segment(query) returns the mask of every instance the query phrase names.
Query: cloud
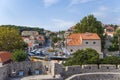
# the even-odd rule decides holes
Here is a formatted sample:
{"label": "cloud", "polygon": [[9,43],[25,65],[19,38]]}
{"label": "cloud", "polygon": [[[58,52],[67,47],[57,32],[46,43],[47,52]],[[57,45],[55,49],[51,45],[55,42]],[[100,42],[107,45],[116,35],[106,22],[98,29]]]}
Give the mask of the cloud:
{"label": "cloud", "polygon": [[118,18],[118,22],[120,22],[120,18]]}
{"label": "cloud", "polygon": [[91,13],[97,17],[105,18],[107,16],[106,12],[107,14],[108,8],[104,6],[100,6],[97,10],[97,11]]}
{"label": "cloud", "polygon": [[53,22],[55,27],[59,27],[57,29],[63,30],[67,29],[75,24],[75,23],[71,21],[67,21],[59,19],[53,19],[52,22]]}
{"label": "cloud", "polygon": [[45,7],[50,7],[50,6],[55,4],[59,2],[59,0],[43,0]]}
{"label": "cloud", "polygon": [[43,27],[48,30],[54,31],[65,30],[66,30],[70,27],[76,24],[74,23],[76,22],[70,21],[59,19],[53,19],[49,22],[51,23],[40,25]]}
{"label": "cloud", "polygon": [[82,3],[86,3],[94,0],[70,0],[70,6]]}
{"label": "cloud", "polygon": [[15,0],[0,0],[0,17],[1,19],[6,18],[7,18],[8,14],[9,16],[8,12],[9,10],[9,12],[13,10],[11,9],[15,8],[13,7],[15,2]]}
{"label": "cloud", "polygon": [[119,14],[119,10],[120,8],[113,8],[109,6],[109,7],[104,6],[100,6],[99,8],[98,6],[98,9],[92,13],[92,14],[103,22],[103,23],[108,24],[119,24],[120,20],[120,16],[117,14]]}
{"label": "cloud", "polygon": [[0,0],[0,9],[3,9],[9,5],[8,2],[9,4],[9,0],[8,1],[4,0]]}
{"label": "cloud", "polygon": [[116,13],[120,13],[120,7],[116,7],[118,8],[114,8],[112,11]]}
{"label": "cloud", "polygon": [[108,8],[104,6],[100,6],[99,9],[100,11],[104,11],[108,10]]}

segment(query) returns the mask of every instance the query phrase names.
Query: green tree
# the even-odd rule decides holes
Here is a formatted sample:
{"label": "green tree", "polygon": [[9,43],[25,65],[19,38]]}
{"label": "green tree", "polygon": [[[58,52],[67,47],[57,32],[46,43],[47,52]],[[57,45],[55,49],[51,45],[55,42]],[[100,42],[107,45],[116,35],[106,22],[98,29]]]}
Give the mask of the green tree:
{"label": "green tree", "polygon": [[103,64],[117,64],[115,65],[120,64],[120,57],[116,56],[108,56],[110,57],[106,57],[100,60],[100,63]]}
{"label": "green tree", "polygon": [[119,43],[118,47],[119,46],[118,48],[119,52],[120,55],[120,29],[116,29],[114,36],[114,43],[118,44]]}
{"label": "green tree", "polygon": [[4,25],[0,26],[1,27],[5,27],[14,28],[18,30],[19,30],[19,31],[21,35],[21,32],[26,30],[27,31],[38,31],[40,35],[41,34],[44,34],[44,29],[43,28],[33,27],[35,28],[30,27],[26,26],[28,27],[24,26],[21,26],[11,25]]}
{"label": "green tree", "polygon": [[25,61],[26,57],[27,59],[27,54],[22,50],[15,50],[12,55],[12,60],[15,61],[19,62],[24,61]]}
{"label": "green tree", "polygon": [[56,43],[60,40],[62,39],[58,37],[53,37],[52,40],[52,42]]}
{"label": "green tree", "polygon": [[19,31],[15,30],[17,29],[6,27],[0,27],[0,50],[3,51],[3,50],[6,51],[14,51],[16,49],[23,49],[23,41],[19,33]]}
{"label": "green tree", "polygon": [[102,51],[104,47],[104,42],[105,44],[104,40],[103,31],[104,33],[104,28],[102,27],[102,23],[95,18],[94,15],[87,15],[89,16],[85,16],[80,22],[75,25],[75,27],[74,32],[77,33],[83,33],[87,32],[96,33],[100,36],[101,39]]}
{"label": "green tree", "polygon": [[101,36],[103,34],[104,30],[102,26],[102,23],[96,19],[93,15],[88,15],[88,16],[83,18],[80,22],[75,25],[75,31],[74,32],[80,33],[89,32],[96,33],[100,35]]}
{"label": "green tree", "polygon": [[111,45],[113,46],[109,46],[108,50],[111,51],[118,51],[119,50],[119,46],[117,42],[116,44],[115,42]]}
{"label": "green tree", "polygon": [[95,49],[88,48],[85,50],[79,50],[74,53],[73,52],[73,57],[69,58],[64,64],[65,65],[76,65],[89,64],[98,64],[99,59],[99,55],[98,55],[97,51],[93,50]]}

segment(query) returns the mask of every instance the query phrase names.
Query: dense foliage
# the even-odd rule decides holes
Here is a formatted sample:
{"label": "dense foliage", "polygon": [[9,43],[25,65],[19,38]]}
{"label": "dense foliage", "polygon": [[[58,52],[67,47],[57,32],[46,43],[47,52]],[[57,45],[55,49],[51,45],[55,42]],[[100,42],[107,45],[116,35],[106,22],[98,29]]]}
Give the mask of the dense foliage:
{"label": "dense foliage", "polygon": [[51,45],[54,49],[55,45],[53,45],[61,40],[63,39],[57,36],[59,33],[52,33],[51,35],[50,33]]}
{"label": "dense foliage", "polygon": [[41,34],[44,34],[44,29],[43,28],[33,27],[35,28],[23,26],[10,25],[1,25],[0,27],[6,27],[18,29],[20,32],[20,33],[25,30],[28,31],[38,31],[40,35]]}
{"label": "dense foliage", "polygon": [[23,49],[24,47],[24,43],[19,33],[19,31],[13,28],[4,27],[0,27],[0,51],[14,51],[16,49]]}
{"label": "dense foliage", "polygon": [[106,57],[102,59],[101,58],[99,62],[101,63],[99,64],[117,64],[115,65],[120,64],[120,57],[116,56],[108,56],[110,57]]}
{"label": "dense foliage", "polygon": [[60,40],[62,39],[58,37],[52,37],[51,39],[53,43],[56,43]]}
{"label": "dense foliage", "polygon": [[75,25],[75,31],[74,32],[80,33],[89,32],[96,33],[100,35],[101,36],[103,34],[104,30],[102,26],[102,23],[96,19],[93,15],[88,15],[88,16],[83,18],[80,22]]}
{"label": "dense foliage", "polygon": [[27,54],[22,50],[15,50],[12,55],[12,60],[15,61],[19,62],[24,61],[25,61],[26,57],[27,59]]}
{"label": "dense foliage", "polygon": [[120,35],[120,29],[116,29],[115,34],[113,36],[113,40],[111,40],[112,44],[108,49],[110,51],[118,51],[119,50],[119,46],[118,41],[119,43],[118,38],[119,33]]}
{"label": "dense foliage", "polygon": [[80,50],[76,51],[73,55],[74,56],[70,58],[63,64],[66,65],[76,65],[89,64],[97,64],[99,59],[99,55],[98,55],[97,51],[96,51],[93,49],[88,48],[85,50]]}
{"label": "dense foliage", "polygon": [[111,51],[118,51],[119,50],[119,46],[117,42],[116,44],[115,42],[110,46],[109,46],[108,50]]}
{"label": "dense foliage", "polygon": [[75,27],[74,32],[77,33],[83,33],[87,32],[96,33],[100,36],[101,40],[102,50],[104,47],[104,42],[105,44],[104,40],[104,36],[103,35],[104,29],[101,22],[97,20],[94,16],[95,15],[89,15],[85,17],[80,21],[80,22],[75,25]]}
{"label": "dense foliage", "polygon": [[116,56],[113,56],[105,57],[102,59],[100,59],[98,53],[93,49],[87,48],[89,49],[83,50],[79,50],[74,53],[73,52],[73,56],[67,60],[64,62],[66,63],[62,63],[66,66],[77,65],[90,64],[116,64],[114,65],[120,64],[120,57]]}

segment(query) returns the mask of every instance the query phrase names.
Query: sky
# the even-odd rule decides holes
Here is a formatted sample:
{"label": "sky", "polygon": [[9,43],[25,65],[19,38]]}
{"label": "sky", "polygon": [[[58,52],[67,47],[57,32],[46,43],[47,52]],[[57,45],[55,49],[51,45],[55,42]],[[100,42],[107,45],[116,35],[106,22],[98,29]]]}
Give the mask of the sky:
{"label": "sky", "polygon": [[120,0],[0,0],[0,25],[14,25],[23,26],[38,27],[53,31],[67,30],[69,28],[79,22],[80,22],[81,19],[86,16],[92,14],[100,21],[104,24],[120,24]]}

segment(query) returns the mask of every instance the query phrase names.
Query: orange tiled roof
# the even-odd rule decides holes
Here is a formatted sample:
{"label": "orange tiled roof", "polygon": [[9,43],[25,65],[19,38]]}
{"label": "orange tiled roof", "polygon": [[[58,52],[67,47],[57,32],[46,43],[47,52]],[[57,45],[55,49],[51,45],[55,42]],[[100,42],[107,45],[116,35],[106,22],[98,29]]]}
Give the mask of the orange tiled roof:
{"label": "orange tiled roof", "polygon": [[81,45],[81,43],[80,36],[81,38],[80,34],[76,33],[75,35],[75,33],[70,35],[66,38],[71,40],[68,42],[67,41],[67,45]]}
{"label": "orange tiled roof", "polygon": [[106,34],[112,34],[112,35],[116,32],[106,32]]}
{"label": "orange tiled roof", "polygon": [[82,34],[78,33],[74,33],[70,35],[66,38],[70,40],[67,41],[67,45],[70,45],[68,46],[73,45],[81,45],[82,44],[82,40],[99,40],[101,38],[95,33],[80,33]]}
{"label": "orange tiled roof", "polygon": [[106,29],[113,30],[114,32],[114,28],[110,26],[109,26],[107,27],[106,28]]}
{"label": "orange tiled roof", "polygon": [[70,46],[71,45],[81,45],[82,44],[80,39],[74,39],[70,41],[66,44]]}
{"label": "orange tiled roof", "polygon": [[87,33],[81,33],[81,36],[83,40],[97,40],[101,38],[95,33],[89,33],[85,32]]}
{"label": "orange tiled roof", "polygon": [[69,38],[76,38],[76,40],[79,36],[80,39],[80,34],[78,33],[72,33],[74,34],[70,34],[70,35],[66,37]]}
{"label": "orange tiled roof", "polygon": [[10,60],[12,56],[12,54],[8,52],[2,51],[0,53],[0,62],[4,62]]}
{"label": "orange tiled roof", "polygon": [[44,41],[44,37],[41,35],[39,35],[38,40],[43,41]]}

